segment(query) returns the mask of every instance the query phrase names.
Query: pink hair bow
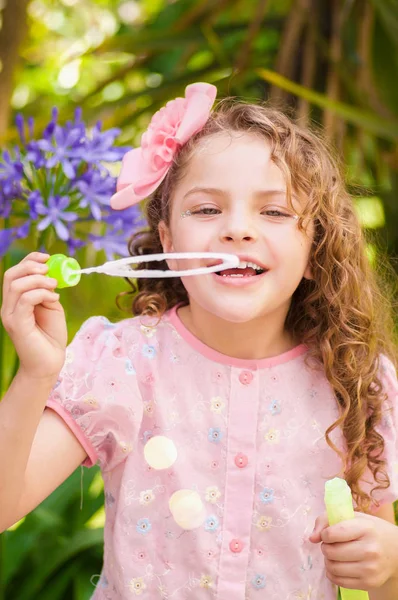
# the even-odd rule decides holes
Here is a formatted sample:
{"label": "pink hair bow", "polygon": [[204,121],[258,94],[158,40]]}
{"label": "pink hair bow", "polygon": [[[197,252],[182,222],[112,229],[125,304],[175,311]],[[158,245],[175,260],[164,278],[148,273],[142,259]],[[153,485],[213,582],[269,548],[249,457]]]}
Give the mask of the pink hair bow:
{"label": "pink hair bow", "polygon": [[117,192],[111,197],[111,208],[116,209],[124,209],[137,203],[151,194],[162,182],[171,166],[177,150],[187,142],[189,138],[202,129],[209,117],[211,109],[217,95],[217,88],[210,84],[198,82],[187,86],[185,92],[185,98],[177,98],[169,102],[154,115],[147,130],[143,135],[141,141],[141,147],[128,151],[123,159],[121,171],[117,183]]}

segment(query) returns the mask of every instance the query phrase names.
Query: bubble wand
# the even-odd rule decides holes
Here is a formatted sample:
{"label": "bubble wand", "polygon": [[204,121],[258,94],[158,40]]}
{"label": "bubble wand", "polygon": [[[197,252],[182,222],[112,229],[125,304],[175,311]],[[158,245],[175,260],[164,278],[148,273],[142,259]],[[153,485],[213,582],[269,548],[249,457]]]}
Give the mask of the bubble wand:
{"label": "bubble wand", "polygon": [[[71,287],[78,284],[82,274],[101,273],[112,276],[139,278],[157,278],[189,276],[212,273],[238,267],[240,261],[238,257],[232,254],[224,253],[200,252],[185,252],[183,253],[170,253],[135,256],[107,262],[99,266],[82,269],[79,264],[74,258],[59,254],[52,255],[47,262],[49,268],[47,276],[56,279],[58,283],[57,288]],[[131,269],[130,265],[146,262],[161,261],[168,259],[205,259],[203,258],[222,260],[221,264],[193,268],[181,270],[152,269]]]}
{"label": "bubble wand", "polygon": [[[333,525],[341,521],[353,519],[355,516],[352,499],[351,491],[345,480],[337,477],[325,483],[325,502],[329,525]],[[366,591],[340,588],[340,596],[341,600],[369,600],[369,596]]]}

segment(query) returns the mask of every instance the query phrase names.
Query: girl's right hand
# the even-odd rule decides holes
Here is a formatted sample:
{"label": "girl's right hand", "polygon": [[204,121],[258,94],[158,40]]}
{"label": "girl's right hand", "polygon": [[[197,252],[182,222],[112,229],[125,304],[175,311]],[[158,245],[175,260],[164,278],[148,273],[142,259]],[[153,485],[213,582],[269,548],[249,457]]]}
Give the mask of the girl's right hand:
{"label": "girl's right hand", "polygon": [[46,263],[50,255],[34,252],[25,257],[20,263],[5,272],[3,284],[3,302],[0,313],[3,324],[14,345],[20,360],[20,371],[31,378],[55,381],[64,363],[67,340],[67,329],[64,311],[59,301],[59,294],[54,292],[58,281],[44,276],[49,271]]}

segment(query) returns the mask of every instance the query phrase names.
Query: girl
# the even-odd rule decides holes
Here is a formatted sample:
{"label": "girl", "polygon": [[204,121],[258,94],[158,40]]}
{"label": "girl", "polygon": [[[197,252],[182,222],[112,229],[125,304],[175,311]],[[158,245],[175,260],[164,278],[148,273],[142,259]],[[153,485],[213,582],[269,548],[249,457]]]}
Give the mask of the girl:
{"label": "girl", "polygon": [[[33,253],[5,274],[2,318],[20,357],[20,370],[0,405],[1,439],[0,525],[3,530],[30,511],[80,465],[101,464],[105,487],[106,511],[104,565],[94,600],[158,599],[277,600],[315,599],[335,600],[338,586],[369,591],[370,600],[395,600],[398,596],[398,529],[394,526],[392,503],[398,496],[397,427],[395,412],[398,391],[388,305],[376,287],[353,206],[334,160],[316,135],[299,127],[281,113],[259,105],[224,101],[211,113],[216,88],[205,83],[187,87],[186,97],[174,100],[154,116],[140,147],[126,154],[113,207],[123,208],[150,196],[147,208],[149,230],[131,238],[131,254],[197,251],[234,253],[241,259],[239,269],[179,279],[140,279],[133,301],[134,317],[112,325],[105,317],[89,318],[66,351],[66,325],[54,282],[46,276],[48,255]],[[352,490],[358,511],[356,519],[329,528],[324,515],[324,481],[343,474]],[[172,259],[164,268],[181,268],[187,264]]]}

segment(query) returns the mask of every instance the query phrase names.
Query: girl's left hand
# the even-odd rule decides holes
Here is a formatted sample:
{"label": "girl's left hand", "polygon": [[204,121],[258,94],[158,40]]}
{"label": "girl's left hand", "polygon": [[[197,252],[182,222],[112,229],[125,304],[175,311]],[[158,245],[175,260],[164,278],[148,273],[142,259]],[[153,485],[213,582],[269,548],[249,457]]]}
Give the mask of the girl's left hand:
{"label": "girl's left hand", "polygon": [[378,588],[391,578],[398,578],[398,527],[383,519],[371,515],[360,513],[355,513],[355,519],[344,521],[329,527],[326,514],[317,518],[314,529],[309,539],[314,543],[321,543],[321,549],[324,555],[327,578],[333,583],[344,588],[368,591],[373,588]]}

